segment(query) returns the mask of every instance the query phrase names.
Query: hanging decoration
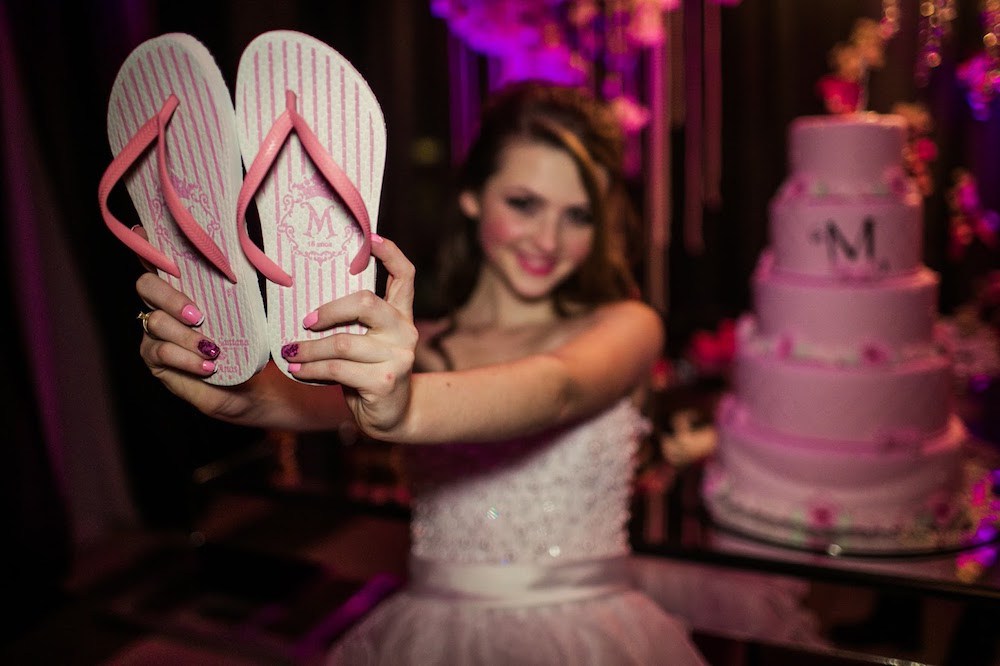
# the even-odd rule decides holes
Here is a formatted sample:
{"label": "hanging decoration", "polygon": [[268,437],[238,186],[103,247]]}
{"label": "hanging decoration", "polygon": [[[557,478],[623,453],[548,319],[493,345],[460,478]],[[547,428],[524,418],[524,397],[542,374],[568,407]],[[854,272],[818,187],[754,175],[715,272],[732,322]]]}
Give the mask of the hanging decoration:
{"label": "hanging decoration", "polygon": [[882,15],[880,22],[880,31],[884,39],[887,41],[896,35],[900,28],[900,17],[899,0],[883,0],[882,7],[883,5]]}
{"label": "hanging decoration", "polygon": [[957,169],[954,175],[954,185],[948,193],[948,201],[951,214],[950,221],[950,229],[949,258],[956,262],[964,258],[971,246],[977,245],[992,253],[996,253],[1000,248],[1000,216],[994,211],[986,209],[981,202],[976,178],[967,169]]}
{"label": "hanging decoration", "polygon": [[995,97],[1000,91],[1000,0],[982,0],[981,14],[984,34],[982,39],[983,49],[959,65],[956,74],[959,80],[967,90],[966,97],[975,118],[980,121],[988,120],[990,113],[990,106]]}
{"label": "hanging decoration", "polygon": [[627,133],[633,134],[645,127],[651,111],[640,101],[637,88],[639,59],[643,51],[664,41],[663,14],[678,7],[681,0],[529,0],[431,0],[431,13],[447,22],[449,29],[471,49],[491,60],[491,87],[518,80],[537,78],[565,84],[589,86],[611,104]]}
{"label": "hanging decoration", "polygon": [[915,80],[918,86],[923,87],[929,83],[932,70],[938,67],[942,61],[942,50],[945,39],[950,35],[952,23],[956,16],[955,0],[921,0],[919,6],[918,36],[919,48],[915,68]]}

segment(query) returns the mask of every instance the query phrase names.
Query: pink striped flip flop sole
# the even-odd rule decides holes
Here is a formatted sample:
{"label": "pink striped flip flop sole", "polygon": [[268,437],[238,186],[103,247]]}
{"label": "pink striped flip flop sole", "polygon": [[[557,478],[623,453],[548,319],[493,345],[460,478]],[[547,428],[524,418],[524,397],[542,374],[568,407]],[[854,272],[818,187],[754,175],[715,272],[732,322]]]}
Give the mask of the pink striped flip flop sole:
{"label": "pink striped flip flop sole", "polygon": [[[265,259],[288,279],[284,286],[268,278],[266,285],[268,335],[273,359],[290,378],[280,352],[285,343],[329,335],[305,330],[301,324],[306,315],[328,301],[357,291],[375,288],[375,261],[368,261],[369,234],[375,231],[385,164],[386,130],[380,105],[364,79],[346,59],[321,41],[296,31],[272,31],[258,36],[246,47],[239,64],[236,87],[237,127],[248,179],[240,199],[253,195],[260,218]],[[337,329],[361,334],[366,329],[355,322]],[[264,145],[274,135],[280,135],[281,144]],[[255,260],[255,264],[267,277],[272,275]]]}
{"label": "pink striped flip flop sole", "polygon": [[[128,159],[132,165],[122,176],[151,245],[174,264],[175,276],[161,268],[158,274],[193,300],[206,316],[199,330],[222,349],[213,375],[206,380],[217,385],[234,385],[247,380],[264,366],[268,359],[265,312],[256,273],[241,251],[234,221],[242,174],[234,111],[227,87],[212,56],[202,44],[189,35],[174,33],[148,40],[135,49],[122,65],[111,91],[107,122],[109,141],[117,160]],[[177,104],[151,148],[139,151],[134,139],[165,115],[163,106],[173,96]],[[177,201],[196,223],[195,231],[210,240],[199,242],[178,226]],[[221,251],[222,259],[206,256],[205,242]],[[134,242],[115,229],[111,229],[134,249]],[[228,277],[217,266],[219,261],[232,269]],[[102,197],[106,199],[108,185],[102,180]],[[165,171],[160,171],[160,158],[165,156]],[[172,203],[166,198],[176,195]]]}

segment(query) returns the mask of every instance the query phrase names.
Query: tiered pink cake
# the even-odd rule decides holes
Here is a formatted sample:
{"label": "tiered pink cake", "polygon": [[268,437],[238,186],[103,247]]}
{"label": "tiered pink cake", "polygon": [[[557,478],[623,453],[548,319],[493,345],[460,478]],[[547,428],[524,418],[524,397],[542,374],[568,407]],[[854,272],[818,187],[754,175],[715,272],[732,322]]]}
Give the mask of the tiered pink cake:
{"label": "tiered pink cake", "polygon": [[951,409],[952,365],[936,332],[938,276],[922,264],[922,199],[902,165],[905,125],[901,117],[869,113],[796,119],[790,129],[790,175],[771,202],[769,247],[762,255],[753,278],[755,315],[744,315],[739,324],[732,392],[723,399],[718,414],[719,444],[715,458],[708,464],[703,491],[708,509],[717,522],[763,538],[805,546],[857,551],[937,547],[958,537],[969,524],[954,498],[961,481],[960,449],[967,433]]}

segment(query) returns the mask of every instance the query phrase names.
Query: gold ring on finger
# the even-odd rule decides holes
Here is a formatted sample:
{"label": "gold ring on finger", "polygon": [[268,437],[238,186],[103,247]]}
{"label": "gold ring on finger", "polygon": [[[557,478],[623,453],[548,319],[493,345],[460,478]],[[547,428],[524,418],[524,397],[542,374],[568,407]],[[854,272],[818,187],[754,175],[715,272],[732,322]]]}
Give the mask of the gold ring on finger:
{"label": "gold ring on finger", "polygon": [[150,331],[148,327],[148,320],[152,312],[139,312],[136,318],[140,321],[145,334],[151,337],[156,338]]}

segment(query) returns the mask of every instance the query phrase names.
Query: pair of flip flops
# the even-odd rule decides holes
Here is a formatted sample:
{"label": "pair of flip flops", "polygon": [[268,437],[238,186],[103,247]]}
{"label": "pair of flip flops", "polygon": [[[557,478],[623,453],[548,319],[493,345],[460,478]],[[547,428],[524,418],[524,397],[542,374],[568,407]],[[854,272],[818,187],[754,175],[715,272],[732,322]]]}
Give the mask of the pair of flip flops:
{"label": "pair of flip flops", "polygon": [[[158,270],[159,275],[198,304],[205,316],[200,331],[222,349],[210,382],[228,386],[244,382],[264,366],[270,355],[290,378],[280,350],[286,343],[322,336],[301,327],[305,316],[327,301],[363,289],[374,289],[375,268],[370,259],[371,234],[375,232],[385,160],[386,132],[380,105],[364,79],[346,59],[321,41],[294,31],[273,31],[257,37],[246,48],[239,63],[234,101],[212,56],[201,43],[189,35],[172,33],[146,41],[133,51],[122,66],[111,91],[107,127],[114,158],[99,184],[99,202],[105,222],[114,235]],[[148,242],[117,220],[108,208],[109,193],[123,179],[146,232]],[[247,231],[246,212],[253,201],[260,219],[263,250],[253,243]],[[266,279],[266,312],[258,280],[258,272]],[[355,322],[340,329],[363,333],[364,328]]]}

